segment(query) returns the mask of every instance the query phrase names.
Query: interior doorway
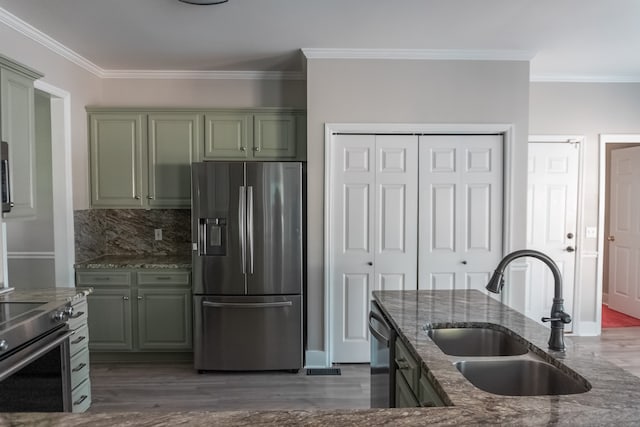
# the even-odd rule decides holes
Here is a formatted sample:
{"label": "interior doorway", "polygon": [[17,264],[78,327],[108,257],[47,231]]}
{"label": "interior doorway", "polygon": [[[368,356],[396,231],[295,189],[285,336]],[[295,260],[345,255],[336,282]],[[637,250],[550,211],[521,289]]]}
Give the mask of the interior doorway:
{"label": "interior doorway", "polygon": [[[72,191],[71,154],[71,93],[38,79],[34,85],[41,102],[41,117],[40,124],[44,126],[49,151],[47,171],[37,171],[37,174],[45,174],[50,177],[50,199],[49,208],[52,219],[47,220],[47,225],[52,231],[52,243],[47,237],[48,245],[42,250],[34,250],[28,246],[26,250],[13,250],[11,255],[13,268],[9,268],[8,250],[7,223],[2,222],[2,255],[3,275],[8,286],[12,286],[11,269],[14,277],[25,264],[36,270],[32,263],[45,264],[46,277],[29,277],[17,278],[16,284],[26,283],[27,287],[75,287],[73,265],[75,261],[74,226]],[[25,221],[24,226],[29,227],[30,221]],[[44,116],[46,124],[41,120]]]}
{"label": "interior doorway", "polygon": [[[618,208],[618,198],[612,196],[611,192],[612,152],[616,150],[622,150],[633,147],[640,146],[640,135],[600,135],[600,156],[599,221],[598,250],[602,255],[599,262],[597,278],[598,282],[598,295],[601,299],[598,302],[597,318],[599,331],[602,327],[602,306],[610,302],[612,293],[616,287],[611,281],[612,273],[615,273],[611,257],[612,244],[616,242],[609,239],[616,237],[610,234],[611,216]],[[640,164],[631,166],[635,169],[640,168]],[[617,311],[621,311],[620,308],[610,307]]]}

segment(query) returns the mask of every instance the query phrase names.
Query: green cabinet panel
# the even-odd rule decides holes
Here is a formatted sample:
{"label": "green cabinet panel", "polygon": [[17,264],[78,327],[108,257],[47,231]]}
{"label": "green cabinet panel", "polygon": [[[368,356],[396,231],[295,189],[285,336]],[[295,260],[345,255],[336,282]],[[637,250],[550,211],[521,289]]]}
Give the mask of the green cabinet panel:
{"label": "green cabinet panel", "polygon": [[296,149],[297,142],[296,137],[296,117],[292,114],[263,113],[254,115],[254,143],[253,152],[255,158],[268,158],[295,159],[297,154]]}
{"label": "green cabinet panel", "polygon": [[416,407],[420,406],[411,388],[400,371],[401,370],[396,370],[395,397],[395,407],[397,408]]}
{"label": "green cabinet panel", "polygon": [[0,106],[1,116],[0,120],[2,141],[9,142],[9,151],[11,200],[14,204],[12,211],[3,215],[7,220],[35,218],[36,213],[35,126],[34,88],[34,79],[20,73],[3,67],[0,62]]}
{"label": "green cabinet panel", "polygon": [[107,288],[95,287],[93,293],[88,296],[88,324],[90,332],[90,342],[89,347],[92,351],[99,350],[103,351],[128,350],[133,349],[132,330],[131,301],[131,290],[127,288]]}
{"label": "green cabinet panel", "polygon": [[253,118],[251,114],[243,113],[213,113],[205,115],[205,143],[203,155],[204,159],[247,159],[251,154],[252,142],[253,138],[252,133],[252,129]]}
{"label": "green cabinet panel", "polygon": [[180,350],[190,350],[192,346],[191,310],[192,302],[190,289],[166,289],[151,288],[137,290],[138,308],[138,349],[143,350],[171,349]]}
{"label": "green cabinet panel", "polygon": [[191,203],[191,163],[199,160],[202,137],[201,126],[201,116],[197,114],[163,114],[159,113],[148,115],[148,202],[150,207],[166,208],[189,207]]}
{"label": "green cabinet panel", "polygon": [[146,203],[146,196],[142,190],[147,187],[146,168],[146,153],[143,144],[146,139],[146,118],[143,114],[127,113],[120,114],[112,113],[91,114],[90,121],[91,191],[92,207],[143,207]]}
{"label": "green cabinet panel", "polygon": [[192,350],[192,302],[190,272],[186,270],[172,269],[85,269],[76,271],[76,285],[81,286],[93,286],[94,292],[88,296],[89,310],[89,318],[90,350],[106,352],[183,352]]}

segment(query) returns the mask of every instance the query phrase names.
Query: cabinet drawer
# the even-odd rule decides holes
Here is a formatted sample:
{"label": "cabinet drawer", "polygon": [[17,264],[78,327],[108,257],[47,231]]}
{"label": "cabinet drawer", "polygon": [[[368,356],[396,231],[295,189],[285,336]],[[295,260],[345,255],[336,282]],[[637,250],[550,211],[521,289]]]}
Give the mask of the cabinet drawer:
{"label": "cabinet drawer", "polygon": [[420,377],[418,391],[418,395],[419,401],[421,406],[427,407],[440,406],[445,406],[444,403],[436,391],[435,388],[427,376],[427,373],[423,370]]}
{"label": "cabinet drawer", "polygon": [[129,285],[131,281],[130,273],[126,272],[104,271],[99,272],[78,272],[76,276],[76,281],[77,285]]}
{"label": "cabinet drawer", "polygon": [[71,330],[75,330],[87,323],[87,302],[86,298],[82,298],[82,300],[73,305],[73,313],[67,322]]}
{"label": "cabinet drawer", "polygon": [[398,369],[399,370],[409,386],[413,390],[417,390],[420,372],[419,363],[410,353],[404,344],[400,339],[396,339],[395,353],[395,362]]}
{"label": "cabinet drawer", "polygon": [[89,334],[88,325],[84,324],[84,325],[77,329],[73,335],[69,338],[70,346],[70,355],[73,356],[80,352],[80,351],[88,346]]}
{"label": "cabinet drawer", "polygon": [[72,390],[79,385],[86,379],[89,377],[89,354],[88,347],[71,358],[70,366],[71,374],[71,388]]}
{"label": "cabinet drawer", "polygon": [[137,272],[137,281],[138,285],[160,285],[164,284],[179,285],[190,285],[190,272],[185,272],[168,271],[164,272]]}
{"label": "cabinet drawer", "polygon": [[91,401],[91,385],[90,380],[88,377],[84,382],[80,384],[77,388],[72,391],[72,413],[81,413],[86,411],[90,407]]}

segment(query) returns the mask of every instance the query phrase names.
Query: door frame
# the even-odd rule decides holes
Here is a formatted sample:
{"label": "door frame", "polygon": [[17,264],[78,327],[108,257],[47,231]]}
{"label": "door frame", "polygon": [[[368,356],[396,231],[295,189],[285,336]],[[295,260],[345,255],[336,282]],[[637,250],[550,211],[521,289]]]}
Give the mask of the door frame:
{"label": "door frame", "polygon": [[592,308],[595,312],[595,321],[593,327],[592,335],[600,335],[602,328],[602,311],[603,275],[609,273],[604,271],[604,246],[607,232],[604,228],[605,220],[605,212],[606,208],[605,203],[607,191],[606,184],[606,178],[608,170],[608,166],[606,160],[606,154],[607,144],[620,143],[637,145],[640,141],[640,134],[600,134],[599,139],[599,180],[598,203],[598,226],[597,249],[598,258],[597,262],[596,285],[596,306]]}
{"label": "door frame", "polygon": [[572,334],[579,335],[591,335],[591,325],[587,322],[582,322],[580,314],[581,303],[581,289],[577,284],[581,283],[582,273],[582,262],[583,258],[593,258],[597,257],[597,253],[582,250],[584,240],[583,239],[583,188],[584,170],[583,163],[585,139],[583,135],[547,135],[531,134],[528,139],[528,143],[536,142],[549,143],[562,143],[564,144],[572,142],[578,143],[578,170],[576,220],[576,246],[578,249],[576,253],[574,276],[573,297],[573,324]]}
{"label": "door frame", "polygon": [[[334,133],[403,134],[499,134],[503,135],[504,150],[503,155],[503,252],[508,253],[511,249],[511,222],[514,200],[512,183],[515,177],[515,172],[512,166],[515,155],[513,147],[515,142],[515,130],[513,124],[405,124],[383,123],[325,123],[324,194],[324,265],[323,269],[324,297],[324,351],[308,351],[306,357],[306,366],[331,366],[333,355],[332,343],[333,317],[331,286],[331,279],[333,271],[331,260],[331,215],[332,179],[334,166],[331,161],[332,155],[335,145]],[[508,294],[502,298],[508,298]]]}

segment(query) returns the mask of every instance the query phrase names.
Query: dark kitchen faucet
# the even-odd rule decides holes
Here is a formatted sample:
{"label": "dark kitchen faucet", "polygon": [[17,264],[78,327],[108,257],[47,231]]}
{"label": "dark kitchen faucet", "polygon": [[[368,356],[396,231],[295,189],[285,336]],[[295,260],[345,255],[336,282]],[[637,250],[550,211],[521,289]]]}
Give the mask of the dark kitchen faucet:
{"label": "dark kitchen faucet", "polygon": [[550,317],[542,317],[542,322],[551,322],[551,334],[548,342],[550,350],[560,351],[564,351],[565,347],[563,338],[564,328],[564,324],[571,323],[571,318],[568,314],[564,312],[562,292],[562,281],[561,274],[556,264],[550,257],[543,253],[535,250],[524,249],[513,252],[507,255],[501,260],[492,276],[487,284],[486,289],[496,294],[500,292],[504,285],[504,271],[507,265],[512,261],[518,258],[525,257],[531,257],[539,259],[547,265],[552,272],[554,279],[554,293],[553,304],[551,310]]}

